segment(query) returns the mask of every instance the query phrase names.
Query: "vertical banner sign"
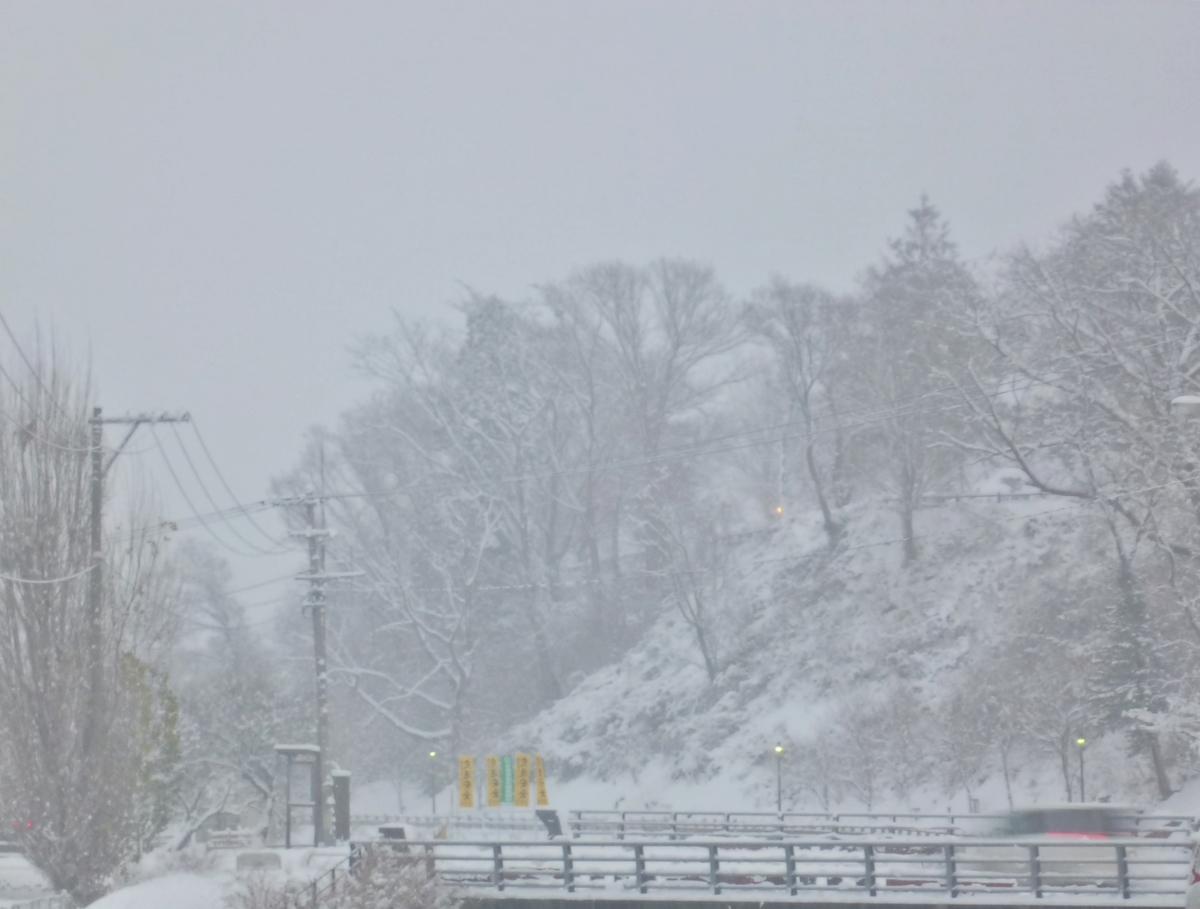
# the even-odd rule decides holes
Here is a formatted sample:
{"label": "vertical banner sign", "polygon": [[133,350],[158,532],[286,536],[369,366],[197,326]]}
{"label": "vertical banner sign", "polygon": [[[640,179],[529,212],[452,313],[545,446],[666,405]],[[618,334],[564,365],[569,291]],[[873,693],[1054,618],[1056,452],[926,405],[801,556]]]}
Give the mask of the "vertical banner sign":
{"label": "vertical banner sign", "polygon": [[543,759],[541,755],[537,754],[534,761],[535,771],[536,805],[541,806],[548,806],[549,802],[546,785],[545,770]]}
{"label": "vertical banner sign", "polygon": [[530,801],[531,760],[529,755],[524,753],[517,753],[514,760],[515,768],[514,805],[518,807],[529,807]]}
{"label": "vertical banner sign", "polygon": [[474,808],[474,789],[475,785],[474,762],[473,756],[459,756],[459,773],[458,778],[459,806],[463,808]]}
{"label": "vertical banner sign", "polygon": [[500,760],[501,782],[501,803],[510,805],[513,804],[514,790],[514,770],[513,759],[511,755],[503,755]]}
{"label": "vertical banner sign", "polygon": [[486,760],[487,786],[487,807],[499,807],[501,800],[500,759],[495,755],[487,755]]}

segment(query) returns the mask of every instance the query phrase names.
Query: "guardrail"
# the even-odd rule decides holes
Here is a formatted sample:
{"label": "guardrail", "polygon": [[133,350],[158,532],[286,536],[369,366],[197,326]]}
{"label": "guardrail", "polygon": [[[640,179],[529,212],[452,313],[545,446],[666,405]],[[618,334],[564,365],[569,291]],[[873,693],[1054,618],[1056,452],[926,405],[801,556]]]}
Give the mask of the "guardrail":
{"label": "guardrail", "polygon": [[291,895],[290,905],[295,909],[315,909],[325,897],[337,896],[339,886],[344,884],[353,872],[355,864],[362,854],[363,844],[351,843],[348,855],[316,878],[309,881],[297,892]]}
{"label": "guardrail", "polygon": [[64,894],[52,894],[44,897],[39,897],[23,902],[11,904],[11,909],[74,909],[74,902]]}
{"label": "guardrail", "polygon": [[[952,835],[964,832],[964,828],[1003,821],[1009,814],[930,814],[908,813],[884,814],[854,813],[680,812],[573,810],[568,812],[568,823],[574,838],[598,835],[675,838],[684,836],[769,835],[805,836],[831,833],[863,836],[886,835]],[[1137,836],[1187,836],[1196,829],[1196,819],[1186,815],[1130,815]]]}
{"label": "guardrail", "polygon": [[815,838],[699,841],[563,840],[538,843],[434,840],[388,843],[420,862],[445,885],[455,890],[507,892],[511,896],[556,898],[564,893],[623,890],[630,894],[718,894],[760,900],[827,899],[835,893],[841,899],[906,897],[1026,901],[1058,896],[1094,903],[1137,901],[1159,905],[1179,904],[1189,881],[1190,845],[1183,841],[1135,838],[1093,840],[914,837],[906,839],[865,838],[845,839]]}

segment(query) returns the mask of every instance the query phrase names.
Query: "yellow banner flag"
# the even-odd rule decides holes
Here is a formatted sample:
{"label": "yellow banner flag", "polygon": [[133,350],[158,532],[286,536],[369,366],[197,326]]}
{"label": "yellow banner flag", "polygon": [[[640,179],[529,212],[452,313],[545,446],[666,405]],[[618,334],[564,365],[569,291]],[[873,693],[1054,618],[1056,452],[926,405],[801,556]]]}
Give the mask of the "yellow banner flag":
{"label": "yellow banner flag", "polygon": [[549,801],[546,785],[545,770],[543,759],[541,755],[536,754],[534,764],[535,772],[536,804],[539,806],[549,806]]}
{"label": "yellow banner flag", "polygon": [[475,783],[474,760],[473,756],[459,756],[459,775],[458,779],[459,799],[459,807],[468,808],[474,807],[474,791]]}
{"label": "yellow banner flag", "polygon": [[515,770],[514,801],[514,807],[528,807],[530,803],[530,778],[531,764],[530,755],[518,752],[514,757]]}
{"label": "yellow banner flag", "polygon": [[499,757],[495,755],[487,755],[486,760],[487,786],[487,807],[498,807],[501,803],[501,781]]}

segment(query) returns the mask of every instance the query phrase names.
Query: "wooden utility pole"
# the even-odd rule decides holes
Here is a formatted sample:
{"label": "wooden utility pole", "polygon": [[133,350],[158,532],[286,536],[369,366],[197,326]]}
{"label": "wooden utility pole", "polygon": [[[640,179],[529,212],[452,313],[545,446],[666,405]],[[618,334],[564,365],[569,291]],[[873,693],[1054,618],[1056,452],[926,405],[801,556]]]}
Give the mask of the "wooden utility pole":
{"label": "wooden utility pole", "polygon": [[318,521],[318,505],[324,502],[310,486],[300,501],[305,511],[305,529],[291,535],[307,538],[309,565],[308,573],[297,576],[310,584],[306,605],[312,614],[315,669],[316,725],[318,753],[315,758],[314,807],[314,843],[332,845],[332,828],[328,823],[324,792],[325,771],[329,763],[329,724],[328,675],[326,637],[326,583],[331,580],[361,576],[362,572],[338,572],[330,573],[326,571],[326,542],[331,532],[324,526],[323,514]]}
{"label": "wooden utility pole", "polygon": [[[92,564],[87,595],[88,642],[88,687],[89,709],[83,735],[83,749],[85,756],[90,756],[96,741],[96,724],[103,715],[104,679],[103,549],[102,528],[103,484],[105,475],[139,426],[145,424],[185,422],[190,421],[190,414],[140,414],[121,417],[103,417],[101,408],[97,406],[88,422],[91,428],[90,441],[91,478],[90,543]],[[104,424],[120,424],[130,427],[122,441],[105,463],[103,452],[103,428]]]}
{"label": "wooden utility pole", "polygon": [[325,762],[329,746],[328,678],[326,650],[325,593],[325,554],[328,529],[317,526],[317,500],[311,489],[305,499],[305,511],[307,527],[310,585],[308,605],[312,613],[316,684],[316,721],[318,753],[316,757],[314,802],[314,843],[326,844],[324,781]]}

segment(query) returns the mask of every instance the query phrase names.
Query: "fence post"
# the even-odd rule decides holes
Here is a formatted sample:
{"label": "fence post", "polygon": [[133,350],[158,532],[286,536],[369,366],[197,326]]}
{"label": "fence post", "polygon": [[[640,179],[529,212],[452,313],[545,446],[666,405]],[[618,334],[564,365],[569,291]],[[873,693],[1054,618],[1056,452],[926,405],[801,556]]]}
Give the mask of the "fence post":
{"label": "fence post", "polygon": [[500,844],[493,844],[493,877],[497,890],[504,890],[503,873],[503,862]]}
{"label": "fence post", "polygon": [[575,889],[574,885],[573,864],[571,848],[570,844],[565,843],[562,845],[563,855],[563,874],[564,882],[567,892],[574,892]]}
{"label": "fence post", "polygon": [[946,888],[952,898],[957,897],[958,893],[957,884],[955,847],[953,844],[949,844],[944,847],[945,853],[945,868]]}
{"label": "fence post", "polygon": [[619,826],[618,839],[624,839],[625,827],[625,812],[621,812]]}
{"label": "fence post", "polygon": [[635,870],[635,882],[639,893],[647,893],[647,888],[645,868],[644,848],[642,844],[634,844]]}
{"label": "fence post", "polygon": [[425,860],[425,868],[428,879],[433,880],[436,876],[436,872],[434,852],[434,846],[427,844],[424,846]]}
{"label": "fence post", "polygon": [[1126,849],[1123,845],[1116,846],[1117,870],[1117,881],[1118,889],[1123,899],[1130,899],[1130,888],[1129,873]]}
{"label": "fence post", "polygon": [[1029,858],[1029,875],[1030,889],[1036,898],[1040,898],[1043,896],[1042,889],[1041,870],[1039,854],[1039,847],[1035,845],[1028,846]]}
{"label": "fence post", "polygon": [[709,873],[711,890],[715,894],[719,894],[721,890],[719,879],[719,863],[716,845],[708,845],[709,863]]}
{"label": "fence post", "polygon": [[863,846],[864,854],[864,870],[865,872],[864,883],[871,896],[877,896],[876,885],[874,851],[873,846],[869,845]]}
{"label": "fence post", "polygon": [[676,837],[678,832],[677,827],[678,812],[672,812],[671,817],[671,833],[668,838],[673,841]]}
{"label": "fence post", "polygon": [[794,847],[790,844],[785,845],[786,885],[788,889],[789,895],[794,896],[798,894],[797,885],[796,881]]}

